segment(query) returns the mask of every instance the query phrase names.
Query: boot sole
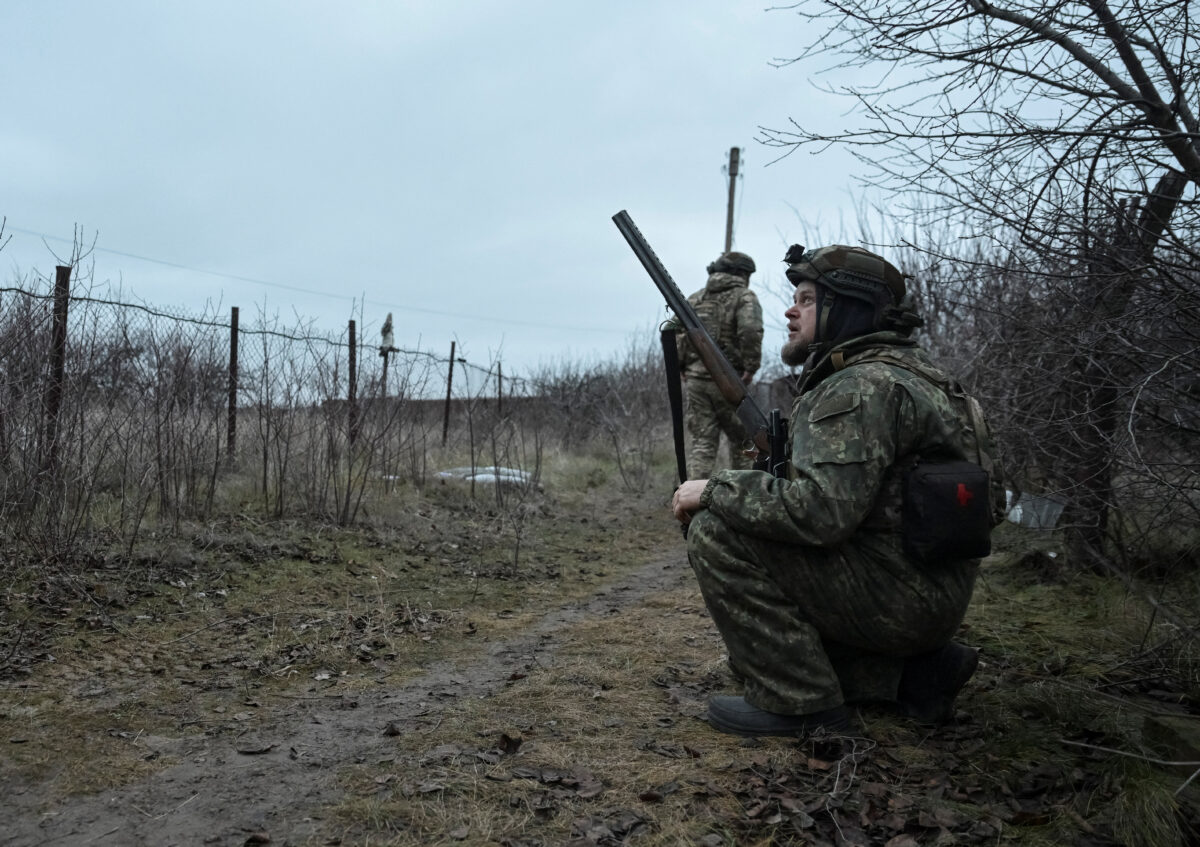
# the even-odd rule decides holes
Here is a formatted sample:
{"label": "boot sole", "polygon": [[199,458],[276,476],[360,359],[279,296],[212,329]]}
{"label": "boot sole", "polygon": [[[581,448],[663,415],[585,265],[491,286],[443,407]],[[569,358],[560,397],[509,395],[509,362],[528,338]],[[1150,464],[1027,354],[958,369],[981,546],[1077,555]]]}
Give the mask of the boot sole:
{"label": "boot sole", "polygon": [[760,710],[748,705],[739,697],[715,697],[710,700],[707,717],[711,726],[721,732],[746,737],[775,736],[782,737],[801,737],[811,735],[819,731],[833,732],[844,729],[850,725],[849,715],[843,706],[808,715],[781,715]]}

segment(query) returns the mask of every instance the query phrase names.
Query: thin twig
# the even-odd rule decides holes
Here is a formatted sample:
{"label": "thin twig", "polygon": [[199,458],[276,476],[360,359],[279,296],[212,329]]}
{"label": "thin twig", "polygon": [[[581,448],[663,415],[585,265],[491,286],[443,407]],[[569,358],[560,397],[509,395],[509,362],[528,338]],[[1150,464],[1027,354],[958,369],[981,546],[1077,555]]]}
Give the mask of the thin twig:
{"label": "thin twig", "polygon": [[1184,766],[1200,768],[1200,761],[1177,761],[1165,760],[1111,748],[1063,739],[1059,739],[1061,744],[1104,752],[1140,760],[1145,762],[1162,766]]}
{"label": "thin twig", "polygon": [[271,617],[271,615],[262,615],[251,618],[235,617],[226,618],[197,629],[175,639],[163,642],[158,646],[167,646],[187,639],[195,635],[205,631],[227,623],[238,621],[249,623]]}
{"label": "thin twig", "polygon": [[1057,806],[1069,817],[1083,830],[1087,833],[1091,834],[1095,834],[1096,830],[1094,826],[1087,821],[1080,813],[1068,805]]}
{"label": "thin twig", "polygon": [[90,843],[106,837],[120,830],[121,826],[117,826],[103,833],[95,836],[82,843]]}
{"label": "thin twig", "polygon": [[1009,671],[1012,675],[1056,684],[1073,691],[1083,694],[1089,694],[1116,702],[1130,708],[1152,716],[1188,717],[1176,711],[1156,708],[1127,698],[1091,687],[1075,684],[1065,679],[1017,670]]}
{"label": "thin twig", "polygon": [[173,809],[167,811],[156,816],[150,814],[135,804],[131,804],[133,808],[152,820],[160,820],[178,811],[198,797],[200,793],[196,793],[181,803]]}
{"label": "thin twig", "polygon": [[1176,796],[1181,793],[1196,777],[1200,772],[1200,768],[1197,768],[1173,794]]}
{"label": "thin twig", "polygon": [[1,664],[6,664],[12,659],[24,638],[26,627],[25,623],[23,623],[18,627],[17,636],[13,640],[11,649],[4,658],[3,663]]}

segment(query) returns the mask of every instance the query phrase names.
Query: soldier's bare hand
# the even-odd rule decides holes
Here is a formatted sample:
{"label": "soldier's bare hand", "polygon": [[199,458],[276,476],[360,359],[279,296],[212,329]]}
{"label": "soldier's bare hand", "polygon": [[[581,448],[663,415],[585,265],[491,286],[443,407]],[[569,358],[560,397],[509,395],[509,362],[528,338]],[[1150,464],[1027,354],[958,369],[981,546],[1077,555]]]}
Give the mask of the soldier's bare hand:
{"label": "soldier's bare hand", "polygon": [[675,490],[672,502],[672,511],[677,520],[686,525],[691,521],[693,515],[701,508],[700,499],[707,484],[707,479],[687,480]]}

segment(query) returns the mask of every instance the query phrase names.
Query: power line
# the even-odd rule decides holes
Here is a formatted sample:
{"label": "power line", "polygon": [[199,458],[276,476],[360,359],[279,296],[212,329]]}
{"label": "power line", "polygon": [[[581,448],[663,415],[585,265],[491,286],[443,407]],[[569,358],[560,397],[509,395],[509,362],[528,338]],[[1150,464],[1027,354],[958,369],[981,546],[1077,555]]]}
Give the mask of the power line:
{"label": "power line", "polygon": [[[395,304],[387,302],[362,299],[320,291],[234,274],[209,270],[108,248],[94,247],[96,251],[195,273],[299,293],[374,306],[399,312],[411,312],[472,320],[494,324],[582,332],[612,334],[619,333],[627,334],[629,329],[619,330],[608,328],[570,326],[490,316],[486,317],[454,312]],[[74,243],[73,240],[12,226],[4,226],[5,230],[59,242]]]}

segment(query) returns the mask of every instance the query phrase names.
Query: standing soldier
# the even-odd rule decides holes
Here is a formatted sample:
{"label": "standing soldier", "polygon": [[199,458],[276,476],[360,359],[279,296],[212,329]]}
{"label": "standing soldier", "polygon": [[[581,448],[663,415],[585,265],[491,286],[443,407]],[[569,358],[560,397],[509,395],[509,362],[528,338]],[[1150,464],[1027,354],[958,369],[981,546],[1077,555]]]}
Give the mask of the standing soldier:
{"label": "standing soldier", "polygon": [[[726,252],[706,267],[709,275],[705,288],[690,296],[689,300],[703,324],[722,352],[741,375],[743,382],[749,386],[760,365],[763,333],[762,311],[757,297],[749,288],[749,277],[757,269],[752,258],[742,252]],[[684,332],[676,335],[682,376],[687,382],[687,427],[690,438],[688,461],[689,475],[695,478],[706,478],[714,471],[721,432],[729,442],[732,469],[750,469],[752,461],[744,452],[752,446],[733,406],[723,398],[708,371]]]}

